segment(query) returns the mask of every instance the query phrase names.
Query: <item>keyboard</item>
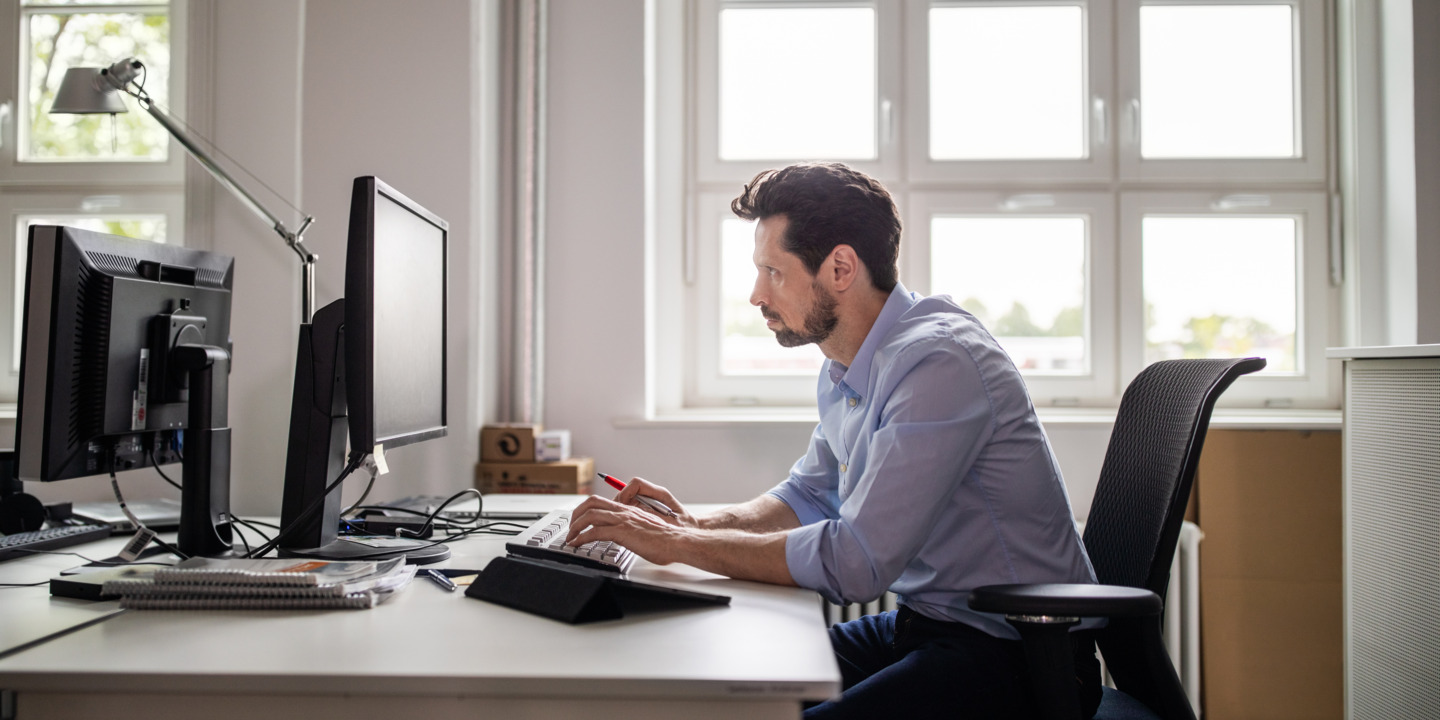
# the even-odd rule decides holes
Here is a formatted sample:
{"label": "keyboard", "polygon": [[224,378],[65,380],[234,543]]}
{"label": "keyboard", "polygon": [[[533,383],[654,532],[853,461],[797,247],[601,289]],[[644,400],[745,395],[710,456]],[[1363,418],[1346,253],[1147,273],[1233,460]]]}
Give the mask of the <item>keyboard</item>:
{"label": "keyboard", "polygon": [[569,529],[570,509],[552,511],[532,525],[506,545],[508,551],[514,555],[573,564],[623,574],[629,571],[637,556],[630,550],[612,542],[593,542],[578,546],[565,546],[564,541]]}
{"label": "keyboard", "polygon": [[0,561],[32,554],[33,550],[51,550],[109,537],[112,529],[107,525],[63,525],[54,527],[16,533],[0,536]]}

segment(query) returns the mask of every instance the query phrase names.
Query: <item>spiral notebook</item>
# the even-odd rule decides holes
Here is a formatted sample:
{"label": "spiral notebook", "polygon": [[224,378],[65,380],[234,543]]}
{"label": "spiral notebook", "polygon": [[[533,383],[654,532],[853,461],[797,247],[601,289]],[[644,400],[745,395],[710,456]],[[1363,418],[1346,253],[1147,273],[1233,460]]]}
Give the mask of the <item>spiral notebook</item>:
{"label": "spiral notebook", "polygon": [[158,569],[146,577],[114,579],[103,584],[102,595],[120,598],[121,607],[131,609],[269,609],[366,608],[375,606],[405,587],[415,575],[416,567],[399,558],[376,562],[286,559],[192,558],[172,567]]}

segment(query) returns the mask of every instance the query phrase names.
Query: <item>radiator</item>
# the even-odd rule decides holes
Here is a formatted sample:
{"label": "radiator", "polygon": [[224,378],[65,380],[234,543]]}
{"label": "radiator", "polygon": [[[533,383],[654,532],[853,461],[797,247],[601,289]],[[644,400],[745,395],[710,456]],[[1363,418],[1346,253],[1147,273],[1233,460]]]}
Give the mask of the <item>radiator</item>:
{"label": "radiator", "polygon": [[[1198,718],[1200,714],[1201,677],[1199,617],[1199,544],[1204,535],[1195,524],[1185,521],[1182,526],[1178,541],[1165,608],[1162,636],[1180,678]],[[895,610],[897,606],[896,594],[888,592],[879,599],[865,603],[854,603],[842,606],[822,601],[827,624],[850,621],[865,615]]]}

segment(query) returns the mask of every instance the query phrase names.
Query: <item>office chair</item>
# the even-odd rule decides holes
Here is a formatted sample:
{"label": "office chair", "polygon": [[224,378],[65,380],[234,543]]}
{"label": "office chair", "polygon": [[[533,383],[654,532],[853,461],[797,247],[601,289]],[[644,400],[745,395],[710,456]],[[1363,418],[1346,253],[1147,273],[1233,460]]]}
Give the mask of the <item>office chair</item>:
{"label": "office chair", "polygon": [[1214,403],[1237,377],[1265,368],[1264,358],[1222,360],[1175,360],[1152,363],[1133,380],[1123,395],[1082,539],[1100,584],[993,585],[975,589],[968,598],[971,609],[1005,614],[1008,622],[1020,632],[1025,648],[1031,693],[1041,717],[1051,720],[1081,717],[1069,629],[1083,617],[1109,617],[1108,624],[1093,634],[1118,690],[1106,688],[1095,720],[1164,719],[1195,720],[1195,716],[1161,639],[1161,615],[1177,541]]}

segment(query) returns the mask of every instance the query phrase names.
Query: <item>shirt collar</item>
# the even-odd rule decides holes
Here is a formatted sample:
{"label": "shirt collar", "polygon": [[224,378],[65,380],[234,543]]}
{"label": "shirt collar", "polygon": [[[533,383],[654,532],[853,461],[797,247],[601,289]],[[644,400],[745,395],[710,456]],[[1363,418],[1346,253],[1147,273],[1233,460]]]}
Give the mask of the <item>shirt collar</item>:
{"label": "shirt collar", "polygon": [[909,310],[919,299],[897,281],[851,364],[848,368],[837,362],[831,360],[829,372],[832,382],[847,387],[857,395],[868,387],[870,371],[875,352],[903,313]]}

